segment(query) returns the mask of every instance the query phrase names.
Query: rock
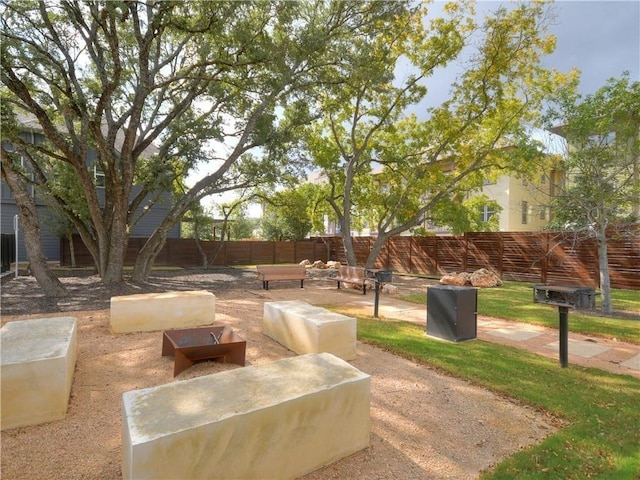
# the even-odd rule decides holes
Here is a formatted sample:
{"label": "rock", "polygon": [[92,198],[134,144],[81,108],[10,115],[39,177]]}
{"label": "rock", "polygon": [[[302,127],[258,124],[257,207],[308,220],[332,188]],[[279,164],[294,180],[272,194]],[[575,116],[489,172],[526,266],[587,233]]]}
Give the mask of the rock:
{"label": "rock", "polygon": [[316,260],[311,266],[312,268],[325,269],[328,267],[320,260]]}
{"label": "rock", "polygon": [[471,285],[471,275],[473,274],[466,272],[462,272],[458,274],[460,277],[464,279],[465,283],[465,285]]}
{"label": "rock", "polygon": [[394,295],[398,294],[398,287],[394,285],[390,284],[384,284],[382,287],[382,292],[386,294]]}
{"label": "rock", "polygon": [[488,270],[483,268],[476,271],[472,273],[470,278],[472,286],[481,288],[485,288],[501,286],[504,284],[499,277],[494,273]]}
{"label": "rock", "polygon": [[328,261],[326,264],[327,268],[330,268],[337,269],[340,267],[341,263],[337,261]]}
{"label": "rock", "polygon": [[304,259],[298,264],[306,267],[311,265],[311,264],[310,260],[306,259]]}
{"label": "rock", "polygon": [[440,279],[440,283],[445,285],[462,286],[466,285],[466,279],[464,276],[454,273],[452,274],[445,275]]}

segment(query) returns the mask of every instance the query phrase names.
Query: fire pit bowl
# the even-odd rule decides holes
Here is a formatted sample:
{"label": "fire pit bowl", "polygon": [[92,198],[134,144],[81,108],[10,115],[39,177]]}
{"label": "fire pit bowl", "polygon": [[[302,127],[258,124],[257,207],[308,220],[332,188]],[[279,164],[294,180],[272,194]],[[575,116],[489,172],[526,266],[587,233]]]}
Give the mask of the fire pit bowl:
{"label": "fire pit bowl", "polygon": [[174,356],[174,377],[197,362],[209,360],[245,365],[246,341],[230,328],[226,326],[211,326],[196,328],[167,330],[163,332],[162,356]]}

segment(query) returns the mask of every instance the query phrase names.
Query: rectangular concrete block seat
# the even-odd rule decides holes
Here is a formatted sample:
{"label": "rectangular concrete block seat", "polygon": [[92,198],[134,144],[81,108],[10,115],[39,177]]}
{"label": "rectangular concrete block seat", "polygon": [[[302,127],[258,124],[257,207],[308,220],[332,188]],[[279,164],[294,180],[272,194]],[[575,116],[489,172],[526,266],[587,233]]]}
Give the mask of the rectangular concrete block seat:
{"label": "rectangular concrete block seat", "polygon": [[65,418],[71,389],[77,356],[77,323],[74,317],[56,317],[7,322],[0,330],[0,365],[1,415],[0,422],[2,430],[44,423]]}
{"label": "rectangular concrete block seat", "polygon": [[123,333],[164,330],[175,328],[186,328],[200,326],[215,323],[215,295],[207,291],[175,291],[161,293],[139,294],[112,297],[110,303],[110,323],[112,330],[116,333]]}
{"label": "rectangular concrete block seat", "polygon": [[299,356],[222,372],[145,389],[123,393],[123,479],[291,479],[299,477],[367,447],[370,434],[370,377],[336,356],[324,353]]}
{"label": "rectangular concrete block seat", "polygon": [[356,329],[357,323],[355,318],[332,312],[323,308],[311,305],[305,302],[296,300],[291,301],[265,302],[263,317],[263,333],[298,354],[329,352],[345,360],[352,360],[356,358]]}

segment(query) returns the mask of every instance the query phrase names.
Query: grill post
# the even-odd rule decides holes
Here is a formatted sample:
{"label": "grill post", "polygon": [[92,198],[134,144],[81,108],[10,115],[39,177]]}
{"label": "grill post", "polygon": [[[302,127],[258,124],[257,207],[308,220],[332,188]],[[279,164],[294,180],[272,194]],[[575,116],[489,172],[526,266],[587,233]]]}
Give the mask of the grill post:
{"label": "grill post", "polygon": [[559,312],[559,358],[562,369],[568,367],[568,317],[569,307],[565,306],[558,306]]}
{"label": "grill post", "polygon": [[[559,314],[559,360],[562,368],[568,367],[568,320],[569,308],[574,308],[578,305],[581,305],[582,296],[591,289],[584,287],[541,284],[533,285],[533,299],[535,303],[544,303],[557,306]],[[591,294],[589,298],[594,298]]]}
{"label": "grill post", "polygon": [[388,283],[392,282],[392,270],[374,269],[367,269],[366,274],[367,277],[373,277],[375,285],[374,310],[374,318],[378,318],[379,302],[379,295],[380,283]]}

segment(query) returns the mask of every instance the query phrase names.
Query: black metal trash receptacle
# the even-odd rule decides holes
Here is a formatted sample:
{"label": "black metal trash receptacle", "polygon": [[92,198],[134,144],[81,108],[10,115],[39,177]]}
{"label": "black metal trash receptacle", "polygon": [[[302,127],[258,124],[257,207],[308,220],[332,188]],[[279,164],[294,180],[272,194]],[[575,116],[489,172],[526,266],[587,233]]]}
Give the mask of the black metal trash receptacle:
{"label": "black metal trash receptacle", "polygon": [[375,277],[377,282],[382,283],[391,283],[392,281],[392,270],[379,270],[375,272]]}
{"label": "black metal trash receptacle", "polygon": [[473,339],[477,338],[477,289],[473,287],[462,287],[446,285],[438,285],[427,287],[427,318],[426,331],[427,335],[455,342]]}

